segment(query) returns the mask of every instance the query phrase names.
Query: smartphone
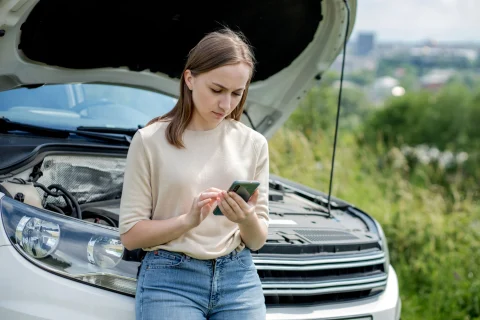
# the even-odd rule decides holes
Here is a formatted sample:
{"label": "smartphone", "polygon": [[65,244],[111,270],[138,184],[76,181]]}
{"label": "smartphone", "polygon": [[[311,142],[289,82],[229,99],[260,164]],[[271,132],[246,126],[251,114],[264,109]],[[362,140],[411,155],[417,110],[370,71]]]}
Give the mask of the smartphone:
{"label": "smartphone", "polygon": [[[261,182],[255,181],[235,180],[229,188],[227,192],[234,192],[240,196],[247,203],[251,196],[259,186]],[[217,206],[213,212],[214,215],[223,215],[223,214],[218,206]]]}

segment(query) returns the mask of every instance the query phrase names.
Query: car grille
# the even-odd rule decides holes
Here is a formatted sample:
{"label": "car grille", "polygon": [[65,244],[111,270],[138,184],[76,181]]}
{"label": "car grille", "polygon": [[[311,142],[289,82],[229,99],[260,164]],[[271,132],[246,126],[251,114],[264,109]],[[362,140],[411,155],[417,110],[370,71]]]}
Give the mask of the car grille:
{"label": "car grille", "polygon": [[387,282],[387,274],[385,268],[385,254],[381,251],[373,251],[368,253],[347,255],[304,255],[296,259],[291,255],[255,255],[254,260],[262,285],[267,305],[275,306],[294,304],[314,304],[350,300],[373,296],[383,291]]}
{"label": "car grille", "polygon": [[359,238],[354,235],[348,232],[339,231],[331,230],[293,230],[308,240],[313,243],[322,242],[338,241],[347,240],[356,240]]}

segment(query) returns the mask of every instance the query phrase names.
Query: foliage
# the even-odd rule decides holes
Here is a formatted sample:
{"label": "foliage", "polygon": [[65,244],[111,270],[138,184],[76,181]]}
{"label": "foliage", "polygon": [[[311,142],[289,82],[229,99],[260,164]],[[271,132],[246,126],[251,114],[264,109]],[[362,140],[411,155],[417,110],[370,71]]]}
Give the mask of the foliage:
{"label": "foliage", "polygon": [[475,66],[476,61],[471,62],[468,58],[460,56],[450,56],[446,55],[433,57],[428,55],[412,55],[406,52],[392,56],[382,58],[379,62],[376,76],[391,75],[392,71],[398,68],[409,67],[416,69],[420,76],[425,74],[432,69],[438,69],[453,68],[459,70],[468,70]]}
{"label": "foliage", "polygon": [[375,73],[371,71],[366,70],[363,70],[354,72],[345,75],[345,80],[351,81],[352,82],[358,85],[363,86],[369,85],[373,83],[375,79]]}
{"label": "foliage", "polygon": [[[478,269],[480,262],[480,208],[479,195],[472,187],[478,186],[479,176],[472,180],[465,175],[464,162],[453,168],[441,165],[441,161],[422,162],[422,157],[414,157],[413,146],[427,143],[432,146],[420,148],[439,155],[467,151],[470,160],[480,140],[479,127],[474,125],[480,123],[479,98],[458,87],[451,88],[434,95],[424,92],[392,100],[385,109],[371,109],[371,116],[358,111],[368,108],[357,106],[352,108],[352,113],[342,113],[342,121],[353,115],[365,120],[365,124],[354,129],[345,125],[340,131],[335,168],[333,191],[334,195],[356,205],[373,216],[382,224],[388,240],[391,260],[399,279],[402,302],[402,319],[480,319],[480,277]],[[307,96],[300,107],[270,141],[271,172],[291,179],[323,191],[328,191],[337,91],[327,87],[315,87]],[[477,158],[472,164],[473,169],[480,162]]]}
{"label": "foliage", "polygon": [[371,118],[365,124],[365,137],[371,141],[379,137],[386,143],[392,143],[396,145],[403,142],[412,145],[424,143],[434,145],[442,149],[467,150],[473,147],[478,148],[480,140],[480,131],[478,127],[480,120],[480,95],[474,96],[468,88],[454,84],[436,93],[426,91],[408,94],[404,96],[390,100],[384,109],[372,114]]}
{"label": "foliage", "polygon": [[457,74],[452,77],[448,82],[448,84],[455,84],[460,86],[464,86],[471,90],[474,90],[480,88],[480,75],[478,72],[470,71],[466,71]]}
{"label": "foliage", "polygon": [[[330,75],[329,84],[322,83],[322,85],[314,87],[309,92],[296,110],[292,114],[285,126],[290,129],[299,131],[306,135],[309,139],[312,134],[322,130],[333,132],[337,111],[339,89],[328,85],[333,82],[333,75]],[[361,118],[365,117],[368,111],[368,101],[366,95],[361,89],[351,88],[343,88],[342,94],[341,113],[342,120],[341,125],[344,130],[347,130],[358,125]]]}
{"label": "foliage", "polygon": [[[430,171],[428,183],[438,183],[446,187],[454,184],[463,191],[468,190],[479,190],[480,172],[480,125],[480,91],[476,94],[464,86],[455,83],[436,93],[426,91],[408,94],[403,97],[391,99],[383,109],[373,113],[365,122],[363,131],[359,141],[363,145],[376,146],[379,140],[387,148],[398,146],[416,146],[422,144],[453,152],[455,156],[461,153],[466,154],[467,160],[460,165],[454,163],[446,167],[439,168],[438,164],[432,163],[424,165],[418,161],[414,164],[410,164],[410,177],[414,180],[420,181],[417,175],[422,175],[426,171]],[[421,186],[426,187],[425,182]]]}

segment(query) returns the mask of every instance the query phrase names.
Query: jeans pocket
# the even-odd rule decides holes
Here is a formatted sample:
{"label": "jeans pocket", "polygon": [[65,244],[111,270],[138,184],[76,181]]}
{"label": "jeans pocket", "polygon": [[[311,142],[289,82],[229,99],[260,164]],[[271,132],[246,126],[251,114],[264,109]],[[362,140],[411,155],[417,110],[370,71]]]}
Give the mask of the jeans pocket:
{"label": "jeans pocket", "polygon": [[144,262],[146,265],[146,269],[153,269],[173,267],[179,267],[184,261],[186,257],[182,254],[173,252],[163,251],[158,250],[153,252],[149,256],[149,258],[144,260]]}
{"label": "jeans pocket", "polygon": [[247,270],[251,270],[255,268],[255,266],[250,252],[245,249],[243,251],[239,253],[236,257],[236,260],[241,267]]}

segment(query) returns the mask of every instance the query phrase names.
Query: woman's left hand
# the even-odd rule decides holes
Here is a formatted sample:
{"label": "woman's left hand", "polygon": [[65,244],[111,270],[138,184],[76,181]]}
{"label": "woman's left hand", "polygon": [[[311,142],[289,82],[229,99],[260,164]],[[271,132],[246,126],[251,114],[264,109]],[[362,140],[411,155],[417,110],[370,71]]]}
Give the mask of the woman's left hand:
{"label": "woman's left hand", "polygon": [[248,202],[246,202],[237,194],[233,192],[229,192],[223,191],[219,198],[217,200],[218,205],[225,217],[226,217],[231,221],[240,224],[247,221],[257,218],[255,212],[255,208],[257,201],[259,192],[257,189],[250,198]]}

